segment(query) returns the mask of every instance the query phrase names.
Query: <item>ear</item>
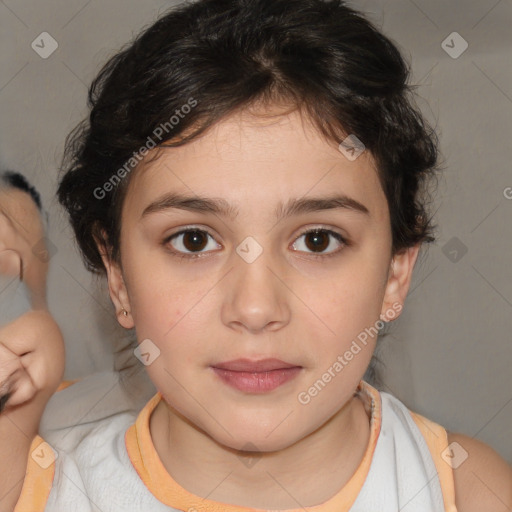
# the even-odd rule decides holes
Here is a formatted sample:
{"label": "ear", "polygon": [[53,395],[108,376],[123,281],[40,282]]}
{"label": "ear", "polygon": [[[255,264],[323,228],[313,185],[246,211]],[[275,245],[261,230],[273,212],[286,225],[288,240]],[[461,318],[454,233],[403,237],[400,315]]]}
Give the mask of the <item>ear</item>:
{"label": "ear", "polygon": [[398,317],[403,308],[404,303],[411,283],[412,274],[421,246],[421,242],[412,247],[404,249],[395,255],[391,261],[380,318],[385,321],[390,321]]}
{"label": "ear", "polygon": [[102,233],[103,239],[101,240],[95,237],[96,243],[106,270],[110,297],[116,309],[116,314],[119,324],[126,329],[130,329],[134,327],[134,322],[131,313],[131,309],[127,290],[120,265],[111,258],[111,253],[107,248],[105,234]]}

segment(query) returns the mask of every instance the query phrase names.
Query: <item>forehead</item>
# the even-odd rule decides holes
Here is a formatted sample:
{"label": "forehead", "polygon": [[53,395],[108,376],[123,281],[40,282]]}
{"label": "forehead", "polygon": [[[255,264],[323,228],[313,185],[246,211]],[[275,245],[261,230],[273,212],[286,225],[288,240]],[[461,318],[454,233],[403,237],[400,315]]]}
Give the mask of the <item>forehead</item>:
{"label": "forehead", "polygon": [[336,192],[347,195],[366,205],[373,216],[381,217],[387,212],[387,202],[379,181],[374,160],[367,150],[352,162],[340,151],[335,141],[327,141],[309,121],[297,111],[285,114],[278,110],[267,109],[256,113],[245,111],[238,112],[216,123],[206,133],[183,146],[152,151],[133,174],[125,201],[131,211],[139,211],[148,203],[163,193],[171,191],[206,197],[224,198],[242,212],[246,209],[259,208],[286,202],[290,198],[325,195]]}

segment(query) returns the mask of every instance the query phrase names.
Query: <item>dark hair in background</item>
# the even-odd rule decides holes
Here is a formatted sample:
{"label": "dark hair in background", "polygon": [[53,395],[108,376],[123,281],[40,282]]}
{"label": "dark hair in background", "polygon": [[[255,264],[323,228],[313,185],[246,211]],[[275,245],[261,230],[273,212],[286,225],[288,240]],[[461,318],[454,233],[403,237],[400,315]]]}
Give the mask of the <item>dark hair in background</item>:
{"label": "dark hair in background", "polygon": [[[112,258],[119,260],[120,213],[129,175],[102,200],[94,197],[94,190],[102,187],[146,142],[156,128],[170,119],[192,96],[198,103],[163,140],[169,147],[185,144],[230,113],[250,105],[280,103],[305,112],[326,138],[339,144],[348,134],[355,134],[375,158],[381,183],[389,204],[393,254],[420,241],[433,242],[431,221],[426,211],[426,178],[433,175],[437,159],[437,138],[412,103],[408,78],[408,68],[394,44],[363,17],[339,0],[201,0],[174,7],[106,63],[92,84],[89,93],[90,115],[67,138],[58,195],[60,202],[67,210],[87,267],[94,271],[103,271],[103,265],[93,235],[100,237],[104,229]],[[179,136],[182,140],[168,141]]]}
{"label": "dark hair in background", "polygon": [[23,175],[17,172],[11,171],[0,171],[0,187],[2,184],[5,186],[18,189],[23,191],[30,195],[37,207],[39,211],[42,211],[42,205],[40,195],[38,191],[27,180]]}

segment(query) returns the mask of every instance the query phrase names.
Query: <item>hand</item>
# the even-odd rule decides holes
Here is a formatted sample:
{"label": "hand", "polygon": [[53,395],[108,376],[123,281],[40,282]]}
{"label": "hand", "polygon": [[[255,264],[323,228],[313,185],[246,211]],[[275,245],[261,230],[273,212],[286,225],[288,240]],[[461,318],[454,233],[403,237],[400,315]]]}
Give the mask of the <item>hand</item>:
{"label": "hand", "polygon": [[50,314],[46,311],[41,310],[37,311],[31,310],[10,323],[0,328],[0,405],[6,410],[15,408],[30,401],[36,397],[46,403],[57,388],[63,377],[65,362],[65,352],[63,339],[60,329]]}

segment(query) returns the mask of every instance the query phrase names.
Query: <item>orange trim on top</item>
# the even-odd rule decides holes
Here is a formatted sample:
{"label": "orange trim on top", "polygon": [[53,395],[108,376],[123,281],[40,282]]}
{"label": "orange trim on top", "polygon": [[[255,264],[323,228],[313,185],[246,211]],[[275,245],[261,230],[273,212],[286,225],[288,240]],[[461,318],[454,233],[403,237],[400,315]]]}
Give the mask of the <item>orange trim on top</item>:
{"label": "orange trim on top", "polygon": [[445,512],[457,512],[455,501],[455,493],[453,471],[450,465],[441,456],[442,452],[447,448],[448,444],[447,432],[444,428],[419,414],[409,411],[413,419],[424,437],[429,449],[437,470],[442,490]]}
{"label": "orange trim on top", "polygon": [[81,379],[74,379],[76,380],[72,380],[62,381],[58,387],[56,391],[57,392],[67,388],[76,382],[77,382]]}
{"label": "orange trim on top", "polygon": [[[13,512],[44,512],[46,505],[53,483],[55,468],[55,456],[49,444],[45,442],[41,436],[36,435],[33,440],[30,447],[27,462],[27,470],[20,496]],[[81,379],[61,381],[56,391],[57,392],[67,388],[76,382]]]}
{"label": "orange trim on top", "polygon": [[27,466],[27,471],[19,499],[13,512],[44,512],[49,497],[53,482],[55,470],[55,456],[49,444],[44,441],[39,435],[36,435],[31,444],[29,451]]}
{"label": "orange trim on top", "polygon": [[[151,414],[162,398],[161,392],[157,392],[140,413],[135,423],[126,431],[125,440],[127,451],[133,466],[148,489],[158,500],[168,506],[183,510],[194,510],[198,512],[239,512],[248,511],[269,512],[266,510],[226,504],[202,498],[189,492],[177,483],[167,472],[157,453],[152,440],[149,427],[149,422]],[[367,477],[381,427],[381,400],[379,392],[367,383],[361,380],[358,388],[371,402],[370,436],[368,445],[364,455],[356,471],[344,487],[333,497],[322,504],[305,509],[312,512],[339,512],[348,511],[355,501]],[[287,512],[304,512],[304,508],[298,509],[288,509]]]}

